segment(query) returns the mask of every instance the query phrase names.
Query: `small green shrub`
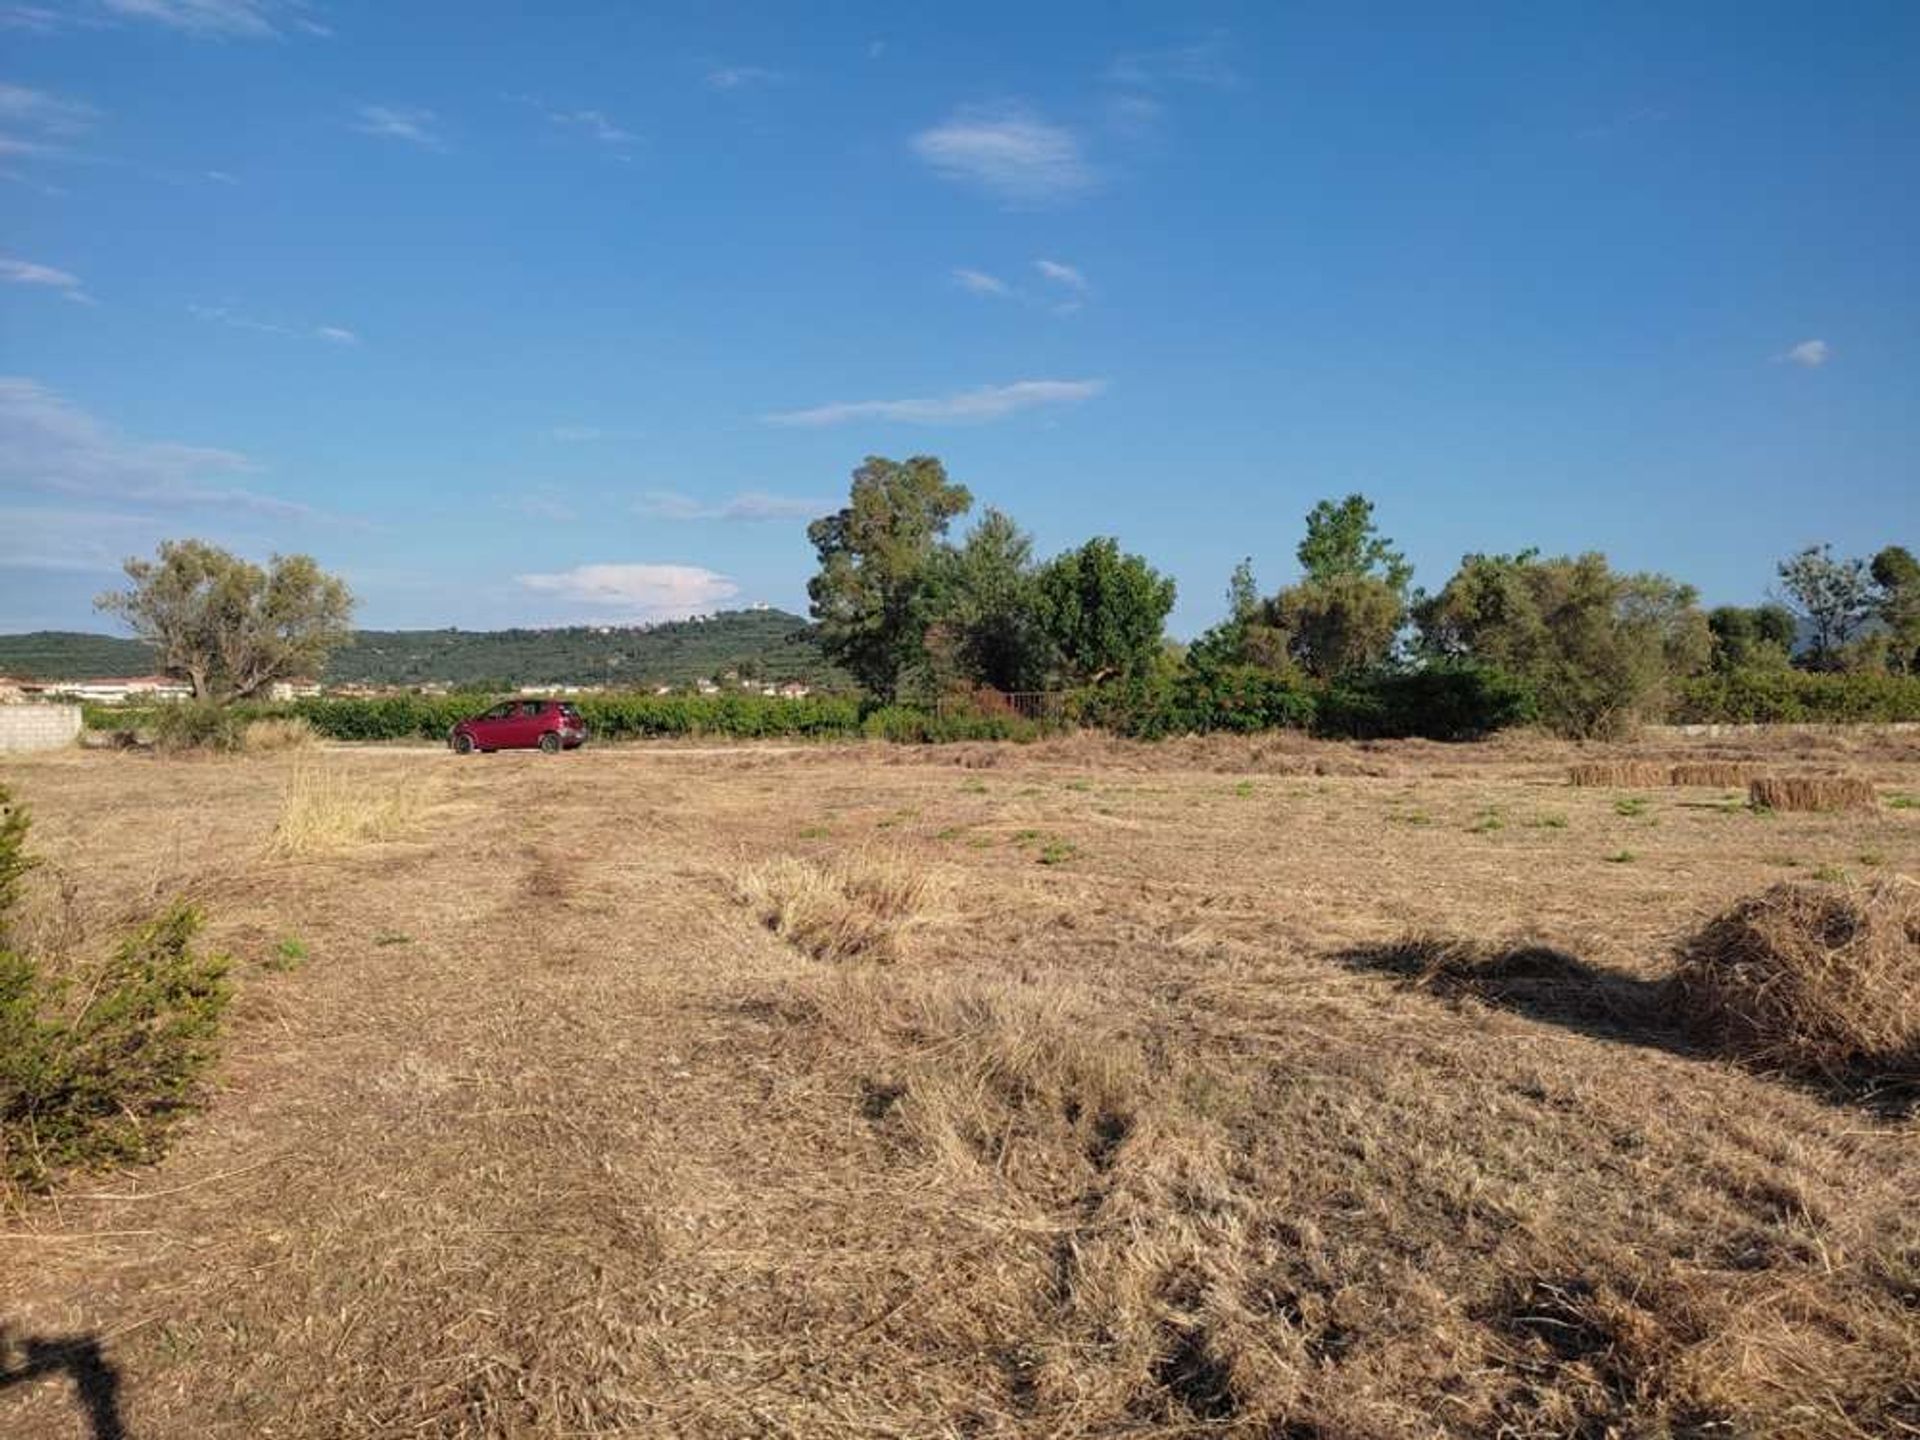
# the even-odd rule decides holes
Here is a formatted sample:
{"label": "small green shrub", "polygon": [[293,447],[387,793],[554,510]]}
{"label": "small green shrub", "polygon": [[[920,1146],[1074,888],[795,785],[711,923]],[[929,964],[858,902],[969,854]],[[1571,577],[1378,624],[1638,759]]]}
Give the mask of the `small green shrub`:
{"label": "small green shrub", "polygon": [[1883,723],[1920,720],[1920,675],[1877,674],[1868,672],[1816,672],[1779,668],[1753,668],[1703,675],[1680,683],[1668,718],[1679,723]]}
{"label": "small green shrub", "polygon": [[1638,817],[1646,814],[1651,802],[1643,797],[1625,797],[1615,801],[1614,809],[1618,815],[1630,818]]}
{"label": "small green shrub", "polygon": [[1564,829],[1568,827],[1569,821],[1566,815],[1555,811],[1534,816],[1525,822],[1529,828]]}
{"label": "small green shrub", "polygon": [[309,951],[305,943],[296,937],[288,936],[279,941],[265,962],[266,968],[276,971],[285,971],[297,969],[309,959]]}
{"label": "small green shrub", "polygon": [[1619,864],[1631,863],[1638,858],[1636,852],[1628,849],[1621,849],[1604,857],[1608,863]]}
{"label": "small green shrub", "polygon": [[24,853],[28,819],[0,787],[0,1185],[41,1189],[60,1168],[156,1157],[170,1123],[191,1101],[200,1075],[214,1057],[220,1021],[228,999],[224,958],[199,955],[192,947],[201,919],[192,907],[178,904],[128,938],[84,985],[46,976],[32,958],[9,947],[6,922],[22,875],[31,862]]}
{"label": "small green shrub", "polygon": [[1053,866],[1067,863],[1077,855],[1077,847],[1070,842],[1055,840],[1044,843],[1037,857],[1039,864]]}
{"label": "small green shrub", "polygon": [[164,751],[179,752],[201,750],[220,752],[236,752],[243,748],[252,716],[236,707],[193,701],[154,707],[152,728],[157,746]]}

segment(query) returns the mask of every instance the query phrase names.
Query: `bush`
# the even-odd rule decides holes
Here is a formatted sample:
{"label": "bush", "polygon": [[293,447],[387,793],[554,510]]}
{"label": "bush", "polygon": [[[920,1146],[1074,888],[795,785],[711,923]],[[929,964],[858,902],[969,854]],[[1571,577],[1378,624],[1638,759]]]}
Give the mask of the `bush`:
{"label": "bush", "polygon": [[153,711],[152,729],[159,749],[175,752],[198,750],[232,752],[241,749],[245,741],[250,716],[238,708],[196,701],[158,706]]}
{"label": "bush", "polygon": [[129,938],[84,986],[46,976],[32,959],[8,946],[5,922],[24,868],[25,814],[8,810],[4,789],[0,794],[0,961],[0,1184],[42,1188],[57,1169],[74,1164],[98,1164],[157,1157],[170,1122],[192,1101],[199,1076],[214,1057],[219,1025],[229,996],[224,959],[199,955],[191,945],[201,922],[195,909],[179,904]]}
{"label": "bush", "polygon": [[311,749],[319,736],[309,722],[297,716],[255,719],[245,726],[242,746],[250,754],[265,754]]}
{"label": "bush", "polygon": [[1468,665],[1435,665],[1420,670],[1383,672],[1330,686],[1317,700],[1315,728],[1321,734],[1346,738],[1420,738],[1455,741],[1480,738],[1501,729],[1534,721],[1539,713],[1535,697],[1525,682],[1492,668]]}
{"label": "bush", "polygon": [[1879,723],[1920,721],[1920,676],[1860,672],[1844,673],[1799,671],[1781,668],[1749,668],[1702,676],[1681,683],[1668,718],[1677,723]]}
{"label": "bush", "polygon": [[1912,1001],[1920,991],[1920,885],[1895,879],[1859,893],[1839,886],[1783,884],[1743,900],[1709,923],[1684,945],[1672,987],[1677,1014],[1700,1038],[1750,1063],[1830,1080],[1874,1079],[1898,1083],[1920,1082],[1920,1009]]}
{"label": "bush", "polygon": [[1043,734],[1043,726],[1010,713],[988,714],[969,712],[938,714],[915,708],[895,705],[872,709],[861,722],[860,732],[868,738],[908,744],[927,744],[1001,740],[1029,742]]}

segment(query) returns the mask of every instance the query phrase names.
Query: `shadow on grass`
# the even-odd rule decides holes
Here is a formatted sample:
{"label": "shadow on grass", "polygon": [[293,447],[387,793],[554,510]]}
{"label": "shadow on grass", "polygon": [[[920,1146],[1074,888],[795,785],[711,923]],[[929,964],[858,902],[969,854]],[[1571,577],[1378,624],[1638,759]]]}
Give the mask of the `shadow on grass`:
{"label": "shadow on grass", "polygon": [[[1733,1059],[1696,1040],[1673,1009],[1668,984],[1596,966],[1564,950],[1533,944],[1498,946],[1438,937],[1413,937],[1337,952],[1333,958],[1352,969],[1397,977],[1402,987],[1457,1001],[1470,999],[1613,1043],[1635,1045],[1693,1059]],[[1904,1076],[1874,1072],[1814,1077],[1760,1071],[1830,1103],[1862,1108],[1895,1120],[1920,1110],[1920,1087]]]}
{"label": "shadow on grass", "polygon": [[43,1337],[27,1336],[16,1339],[0,1326],[0,1391],[64,1372],[71,1383],[79,1406],[90,1426],[90,1440],[128,1440],[119,1405],[120,1376],[116,1368],[106,1358],[97,1336]]}

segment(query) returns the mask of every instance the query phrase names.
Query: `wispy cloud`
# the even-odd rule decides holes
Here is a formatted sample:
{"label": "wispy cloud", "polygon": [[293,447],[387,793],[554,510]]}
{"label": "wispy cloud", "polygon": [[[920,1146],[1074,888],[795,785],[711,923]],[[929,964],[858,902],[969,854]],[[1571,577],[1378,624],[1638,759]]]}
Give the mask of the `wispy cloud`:
{"label": "wispy cloud", "polygon": [[515,577],[520,586],[535,593],[550,596],[575,609],[599,615],[662,620],[707,613],[739,595],[739,586],[730,578],[703,567],[679,564],[631,563],[584,564],[562,572],[525,574]]}
{"label": "wispy cloud", "polygon": [[571,131],[618,151],[637,143],[640,137],[623,127],[605,112],[599,109],[556,106],[535,95],[513,94],[504,98],[523,103],[537,110],[556,128]]}
{"label": "wispy cloud", "polygon": [[86,290],[78,277],[60,269],[15,258],[0,256],[0,280],[6,283],[46,288],[71,301],[89,305],[98,303]]}
{"label": "wispy cloud", "polygon": [[0,82],[0,157],[51,157],[67,154],[72,141],[91,130],[101,115],[94,106],[21,85]]}
{"label": "wispy cloud", "polygon": [[314,34],[329,34],[327,27],[311,18],[298,0],[102,0],[107,11],[123,17],[154,22],[186,33],[209,38],[270,38],[293,28]]}
{"label": "wispy cloud", "polygon": [[568,523],[578,518],[578,510],[553,486],[537,486],[522,493],[502,498],[500,503],[503,508],[530,518]]}
{"label": "wispy cloud", "polygon": [[746,491],[720,502],[708,502],[675,492],[647,492],[634,507],[637,513],[653,518],[678,521],[715,520],[733,522],[760,522],[814,517],[831,508],[830,503],[817,499],[781,496],[761,491]]}
{"label": "wispy cloud", "polygon": [[582,443],[596,441],[605,437],[606,431],[600,427],[588,425],[563,425],[552,426],[549,433],[554,440],[563,443]]}
{"label": "wispy cloud", "polygon": [[1241,76],[1231,62],[1229,38],[1224,32],[1216,32],[1200,40],[1186,44],[1119,55],[1110,64],[1103,78],[1113,84],[1143,89],[1157,89],[1183,84],[1218,89],[1232,88],[1241,83]]}
{"label": "wispy cloud", "polygon": [[188,311],[200,319],[232,328],[264,334],[319,340],[342,346],[358,345],[360,338],[358,333],[346,327],[331,324],[311,325],[286,324],[258,319],[224,306],[213,307],[189,304]]}
{"label": "wispy cloud", "polygon": [[1089,286],[1084,274],[1074,266],[1049,259],[1042,258],[1034,261],[1034,267],[1044,278],[1078,294],[1086,294]]}
{"label": "wispy cloud", "polygon": [[964,107],[941,123],[912,136],[912,149],[942,177],[979,188],[1016,204],[1039,204],[1069,200],[1092,190],[1098,182],[1075,134],[1018,106]]}
{"label": "wispy cloud", "polygon": [[785,426],[822,427],[854,421],[873,420],[918,423],[972,423],[992,420],[1035,408],[1077,403],[1096,396],[1105,389],[1105,380],[1028,380],[1000,386],[987,386],[934,398],[844,402],[766,415],[766,423]]}
{"label": "wispy cloud", "polygon": [[1774,357],[1776,363],[1789,363],[1808,368],[1818,368],[1826,364],[1832,357],[1832,347],[1824,339],[1808,339],[1794,345]]}
{"label": "wispy cloud", "polygon": [[1012,293],[1007,283],[998,277],[978,270],[963,267],[954,269],[951,273],[956,284],[971,293],[978,295],[1005,298]]}
{"label": "wispy cloud", "polygon": [[353,128],[365,134],[400,140],[425,148],[437,150],[445,148],[445,142],[439,131],[439,118],[431,109],[415,107],[369,104],[358,107]]}
{"label": "wispy cloud", "polygon": [[125,438],[40,383],[24,377],[0,377],[0,489],[18,488],[125,503],[246,510],[284,517],[312,515],[309,506],[221,482],[227,477],[256,469],[246,455],[228,449]]}
{"label": "wispy cloud", "polygon": [[755,65],[718,66],[707,73],[706,82],[710,88],[720,91],[733,91],[774,82],[781,78],[779,72]]}

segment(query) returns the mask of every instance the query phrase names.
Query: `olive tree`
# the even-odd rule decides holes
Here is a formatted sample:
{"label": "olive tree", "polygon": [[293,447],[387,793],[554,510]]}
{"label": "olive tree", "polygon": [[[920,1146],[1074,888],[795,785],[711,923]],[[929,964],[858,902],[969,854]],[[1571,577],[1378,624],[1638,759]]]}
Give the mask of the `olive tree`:
{"label": "olive tree", "polygon": [[123,564],[130,588],[99,596],[96,607],[119,618],[155,649],[163,673],[187,681],[197,702],[224,704],[254,696],[276,681],[320,674],[330,654],[350,639],[354,599],[343,581],[322,571],[309,555],[274,556],[263,568],[204,541],[162,541],[153,560],[130,558]]}

